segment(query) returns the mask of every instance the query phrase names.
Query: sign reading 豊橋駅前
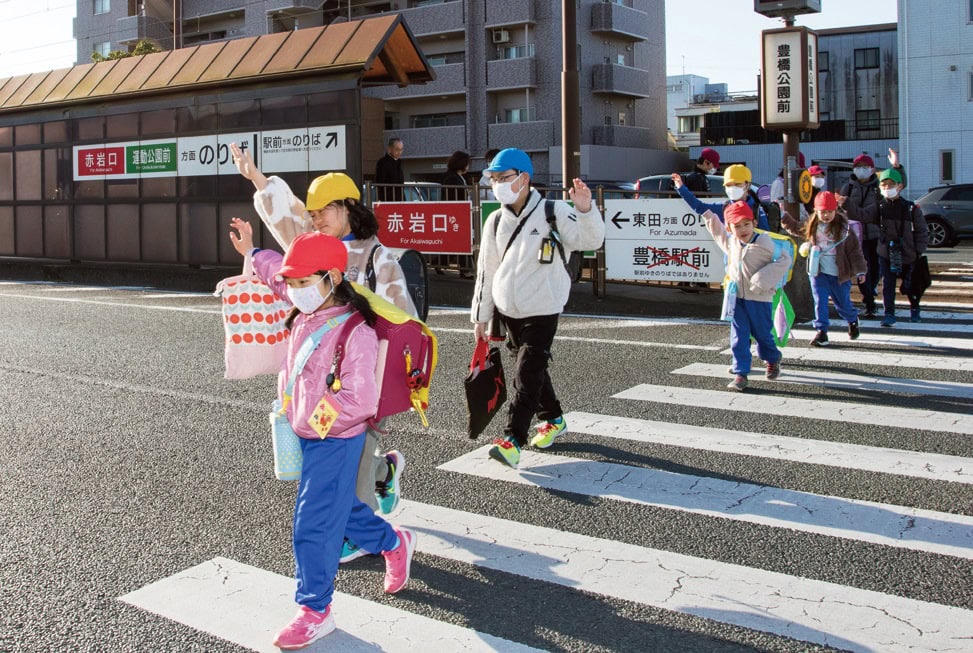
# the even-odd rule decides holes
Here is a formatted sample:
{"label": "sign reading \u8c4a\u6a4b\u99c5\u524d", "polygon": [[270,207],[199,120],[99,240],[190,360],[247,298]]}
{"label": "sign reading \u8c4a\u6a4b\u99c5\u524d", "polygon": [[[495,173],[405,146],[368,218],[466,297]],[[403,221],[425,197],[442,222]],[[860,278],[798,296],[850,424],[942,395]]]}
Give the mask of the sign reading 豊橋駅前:
{"label": "sign reading \u8c4a\u6a4b\u99c5\u524d", "polygon": [[100,179],[129,179],[147,177],[216,175],[239,174],[230,154],[229,144],[235,143],[251,154],[257,166],[267,174],[286,172],[343,170],[347,168],[345,125],[328,126],[243,133],[196,136],[74,146],[73,151],[74,181]]}
{"label": "sign reading \u8c4a\u6a4b\u99c5\u524d", "polygon": [[766,129],[789,130],[796,129],[817,128],[819,124],[819,90],[817,86],[817,34],[803,27],[763,31],[763,42],[761,104],[762,125]]}
{"label": "sign reading \u8c4a\u6a4b\u99c5\u524d", "polygon": [[707,231],[703,218],[694,212],[680,199],[612,199],[605,202],[606,237],[605,242],[606,278],[614,280],[696,282],[720,282],[724,276],[724,255]]}

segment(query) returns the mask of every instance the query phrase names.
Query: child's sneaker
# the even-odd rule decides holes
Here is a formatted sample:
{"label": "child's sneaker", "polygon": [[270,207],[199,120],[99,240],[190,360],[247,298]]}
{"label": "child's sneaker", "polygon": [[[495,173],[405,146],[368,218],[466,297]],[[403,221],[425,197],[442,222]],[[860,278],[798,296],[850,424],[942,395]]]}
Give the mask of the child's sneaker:
{"label": "child's sneaker", "polygon": [[343,564],[370,554],[356,544],[347,539],[345,539],[343,543],[339,560],[339,564]]}
{"label": "child's sneaker", "polygon": [[738,374],[726,387],[731,390],[742,392],[748,385],[748,381],[747,377]]}
{"label": "child's sneaker", "polygon": [[922,322],[920,308],[910,308],[910,322],[914,323],[918,323]]}
{"label": "child's sneaker", "polygon": [[773,363],[768,362],[766,367],[765,378],[768,380],[775,380],[779,378],[781,370],[780,365],[780,361]]}
{"label": "child's sneaker", "polygon": [[305,606],[301,606],[293,620],[282,630],[278,634],[272,643],[280,649],[291,650],[304,648],[319,639],[334,631],[336,627],[330,604],[324,613],[317,612]]}
{"label": "child's sneaker", "polygon": [[495,439],[489,451],[489,456],[492,458],[508,465],[514,469],[518,469],[520,458],[520,448],[517,442],[509,435],[504,437]]}
{"label": "child's sneaker", "polygon": [[890,314],[886,314],[883,318],[881,322],[881,327],[889,327],[893,326],[896,322],[895,316]]}
{"label": "child's sneaker", "polygon": [[860,334],[859,321],[852,322],[848,324],[848,336],[850,340],[855,340],[859,338]]}
{"label": "child's sneaker", "polygon": [[567,425],[562,415],[554,420],[547,421],[536,427],[537,433],[530,441],[531,446],[542,449],[545,449],[551,446],[556,438],[567,432]]}
{"label": "child's sneaker", "polygon": [[384,483],[376,483],[376,495],[381,513],[387,515],[394,511],[400,501],[400,481],[405,465],[405,458],[398,450],[388,451],[385,457],[388,468],[387,476]]}
{"label": "child's sneaker", "polygon": [[386,572],[384,582],[384,589],[386,593],[395,594],[406,586],[410,576],[411,563],[416,544],[416,536],[411,530],[400,528],[395,530],[399,539],[399,545],[391,551],[383,552],[386,562]]}
{"label": "child's sneaker", "polygon": [[827,332],[819,329],[814,337],[810,342],[810,345],[816,347],[823,347],[829,345],[829,341]]}

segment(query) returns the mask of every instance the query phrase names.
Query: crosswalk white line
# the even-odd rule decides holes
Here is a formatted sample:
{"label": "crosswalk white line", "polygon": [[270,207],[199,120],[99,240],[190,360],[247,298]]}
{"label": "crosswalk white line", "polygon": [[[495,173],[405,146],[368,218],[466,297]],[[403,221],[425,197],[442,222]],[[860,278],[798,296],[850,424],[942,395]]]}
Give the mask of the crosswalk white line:
{"label": "crosswalk white line", "polygon": [[[710,345],[699,345],[679,343],[637,341],[629,340],[619,340],[596,338],[556,335],[554,341],[572,341],[596,344],[623,345],[628,346],[660,348],[688,349],[710,351],[718,351],[721,347]],[[447,328],[434,328],[436,334],[447,333],[472,334],[472,325],[469,329]]]}
{"label": "crosswalk white line", "polygon": [[491,479],[693,513],[918,551],[949,555],[973,561],[973,517],[902,506],[829,496],[719,479],[526,451],[521,452],[521,470],[514,470],[489,458],[485,446],[441,465],[439,469]]}
{"label": "crosswalk white line", "polygon": [[[802,385],[813,385],[841,389],[905,393],[954,398],[973,399],[973,384],[953,382],[874,376],[814,371],[792,370],[782,366],[781,376],[775,382]],[[673,374],[721,378],[729,378],[727,365],[694,363],[672,371]]]}
{"label": "crosswalk white line", "polygon": [[857,651],[909,652],[917,650],[958,650],[968,642],[973,611],[690,556],[403,500],[395,521],[416,531],[419,552],[551,583],[823,645]]}
{"label": "crosswalk white line", "polygon": [[[958,325],[899,322],[894,327],[875,332],[863,331],[858,342],[924,348],[973,350],[973,338],[955,338],[896,333],[896,331],[921,329],[927,331],[964,333],[973,337],[973,325]],[[791,333],[792,338],[809,341],[815,336],[815,330],[801,329],[793,329]],[[840,335],[843,330],[835,332],[836,341],[841,342],[844,336]],[[854,342],[848,341],[845,346],[854,346]]]}
{"label": "crosswalk white line", "polygon": [[[804,348],[788,347],[783,350],[784,355],[783,364],[786,368],[788,363],[801,361],[839,363],[839,364],[854,363],[861,365],[916,368],[921,369],[942,369],[973,372],[973,357],[948,357],[929,354],[915,355],[891,351],[887,352],[865,351],[851,347],[845,348],[832,347],[822,348]],[[733,356],[731,349],[724,349],[720,354]]]}
{"label": "crosswalk white line", "polygon": [[[297,612],[294,600],[295,580],[272,572],[224,558],[218,557],[120,597],[121,601],[252,650],[267,653],[280,653],[272,643],[275,635]],[[350,653],[385,651],[427,653],[431,651],[496,651],[506,653],[527,653],[539,650],[524,645],[346,594],[335,592],[332,607],[338,629],[304,650]]]}
{"label": "crosswalk white line", "polygon": [[973,459],[932,453],[902,450],[767,434],[679,424],[580,412],[571,412],[564,415],[571,433],[581,433],[634,441],[813,464],[922,478],[931,480],[973,484]]}
{"label": "crosswalk white line", "polygon": [[211,308],[203,308],[179,306],[166,306],[146,304],[135,304],[118,301],[91,300],[75,298],[57,297],[2,292],[0,297],[11,297],[21,299],[54,301],[121,308],[132,308],[152,310],[217,314],[221,314],[221,309],[215,306]]}
{"label": "crosswalk white line", "polygon": [[[727,410],[783,416],[792,420],[807,418],[855,424],[901,427],[922,431],[973,434],[973,416],[946,412],[836,401],[802,399],[791,397],[762,395],[645,384],[641,384],[612,396],[612,398],[636,400],[697,407],[710,407]],[[768,384],[763,388],[772,389],[774,381],[762,382],[762,375],[754,374],[750,380]]]}

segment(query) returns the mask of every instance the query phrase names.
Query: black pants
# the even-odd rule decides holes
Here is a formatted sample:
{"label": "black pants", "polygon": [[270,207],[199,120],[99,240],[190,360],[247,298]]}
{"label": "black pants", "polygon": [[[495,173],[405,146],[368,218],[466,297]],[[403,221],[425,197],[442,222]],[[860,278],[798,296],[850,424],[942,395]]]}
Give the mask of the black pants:
{"label": "black pants", "polygon": [[508,333],[508,339],[517,356],[512,384],[513,396],[508,405],[508,416],[504,434],[515,438],[522,448],[527,445],[530,426],[535,414],[542,420],[553,420],[562,415],[562,410],[554,390],[548,371],[548,366],[551,359],[551,347],[556,333],[559,314],[517,319],[501,316]]}
{"label": "black pants", "polygon": [[866,278],[865,282],[858,285],[866,310],[874,310],[876,306],[876,289],[881,275],[881,271],[877,249],[878,239],[862,240],[862,250],[867,266]]}

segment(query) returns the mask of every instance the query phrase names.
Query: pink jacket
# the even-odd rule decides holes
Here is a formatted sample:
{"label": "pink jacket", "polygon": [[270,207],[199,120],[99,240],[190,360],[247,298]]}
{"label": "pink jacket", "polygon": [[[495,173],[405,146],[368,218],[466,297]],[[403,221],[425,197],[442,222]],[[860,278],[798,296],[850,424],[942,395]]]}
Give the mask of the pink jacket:
{"label": "pink jacket", "polygon": [[[348,336],[341,362],[340,389],[336,394],[327,386],[326,378],[331,370],[335,346],[347,333],[346,325],[342,324],[326,333],[295,382],[292,400],[287,407],[287,417],[297,436],[308,439],[317,439],[320,435],[307,423],[320,401],[327,394],[340,408],[340,412],[327,437],[346,438],[355,436],[365,431],[369,419],[375,415],[379,398],[375,372],[378,352],[378,343],[375,331],[362,322]],[[330,319],[352,311],[350,306],[334,306],[308,315],[299,313],[292,324],[285,367],[278,376],[278,396],[281,401],[298,351],[303,342]],[[273,250],[260,250],[253,256],[254,272],[282,297],[287,299],[286,284],[276,279],[283,257]]]}

